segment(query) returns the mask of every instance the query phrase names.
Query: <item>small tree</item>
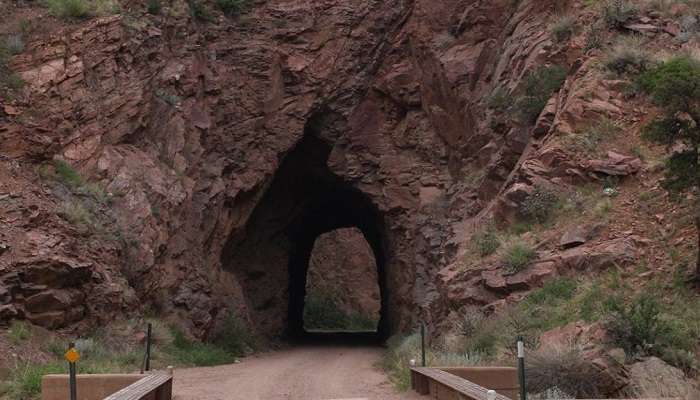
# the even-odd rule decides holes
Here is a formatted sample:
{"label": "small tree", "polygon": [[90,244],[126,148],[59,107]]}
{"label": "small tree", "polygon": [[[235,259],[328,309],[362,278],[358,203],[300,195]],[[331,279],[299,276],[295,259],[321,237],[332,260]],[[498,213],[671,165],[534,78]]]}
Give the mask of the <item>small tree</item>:
{"label": "small tree", "polygon": [[[680,56],[671,59],[644,73],[640,79],[641,87],[650,94],[654,102],[663,108],[664,112],[644,128],[643,136],[652,141],[674,147],[674,151],[666,162],[666,178],[664,184],[667,190],[676,192],[688,190],[699,191],[700,184],[700,62],[687,56]],[[698,257],[696,263],[695,281],[700,284],[700,201],[696,195],[695,214],[695,222],[698,239]]]}

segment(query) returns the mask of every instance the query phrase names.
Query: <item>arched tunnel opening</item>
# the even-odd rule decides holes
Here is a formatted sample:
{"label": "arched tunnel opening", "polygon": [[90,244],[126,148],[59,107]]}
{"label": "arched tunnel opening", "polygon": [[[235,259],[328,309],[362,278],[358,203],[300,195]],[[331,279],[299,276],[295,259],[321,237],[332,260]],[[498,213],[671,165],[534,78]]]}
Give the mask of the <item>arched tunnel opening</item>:
{"label": "arched tunnel opening", "polygon": [[341,228],[356,228],[361,232],[372,251],[376,267],[376,284],[379,289],[379,318],[374,332],[353,335],[376,340],[383,340],[390,334],[388,291],[386,276],[387,255],[382,215],[366,195],[332,172],[326,164],[333,146],[317,135],[315,130],[307,128],[304,136],[284,158],[266,191],[255,207],[244,229],[230,237],[222,255],[222,266],[236,276],[241,285],[242,296],[245,300],[249,318],[258,332],[265,335],[299,339],[321,340],[326,336],[337,338],[339,334],[325,335],[304,328],[304,315],[310,258],[317,237]]}
{"label": "arched tunnel opening", "polygon": [[345,227],[356,227],[361,231],[373,251],[376,264],[381,306],[376,332],[381,338],[387,332],[387,314],[385,297],[387,292],[384,272],[386,263],[382,241],[382,236],[376,211],[366,197],[357,191],[343,186],[330,187],[312,202],[308,206],[291,225],[292,251],[289,261],[289,332],[293,337],[307,336],[310,332],[304,328],[304,309],[310,256],[316,240],[321,234]]}
{"label": "arched tunnel opening", "polygon": [[376,262],[373,252],[361,230],[354,228],[340,228],[320,235],[315,240],[308,264],[306,276],[306,292],[304,308],[304,331],[309,332],[321,333],[340,332],[368,333],[377,331],[381,305]]}

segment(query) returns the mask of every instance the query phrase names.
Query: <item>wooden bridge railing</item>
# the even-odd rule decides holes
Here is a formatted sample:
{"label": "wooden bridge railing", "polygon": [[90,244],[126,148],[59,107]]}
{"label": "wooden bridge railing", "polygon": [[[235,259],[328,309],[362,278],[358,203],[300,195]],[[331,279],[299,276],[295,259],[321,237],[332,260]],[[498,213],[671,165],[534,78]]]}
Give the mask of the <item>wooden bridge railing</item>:
{"label": "wooden bridge railing", "polygon": [[[411,368],[411,382],[413,390],[422,395],[430,395],[432,398],[440,400],[488,400],[487,393],[490,389],[496,390],[500,388],[486,388],[479,385],[454,374],[443,370],[439,368],[417,367]],[[503,369],[503,385],[508,386],[514,377],[512,369]],[[497,392],[494,400],[515,400]],[[512,388],[509,392],[515,394],[517,391],[517,384],[514,391]]]}
{"label": "wooden bridge railing", "polygon": [[104,400],[172,400],[172,382],[173,378],[171,374],[158,373],[154,374],[146,375],[141,379],[130,385],[108,396]]}

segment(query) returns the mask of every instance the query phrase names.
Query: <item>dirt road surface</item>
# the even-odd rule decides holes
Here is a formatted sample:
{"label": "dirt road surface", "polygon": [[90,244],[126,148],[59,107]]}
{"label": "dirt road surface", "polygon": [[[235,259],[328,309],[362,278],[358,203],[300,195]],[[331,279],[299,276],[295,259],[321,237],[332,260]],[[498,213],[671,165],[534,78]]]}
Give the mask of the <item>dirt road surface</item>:
{"label": "dirt road surface", "polygon": [[381,357],[382,349],[377,347],[365,347],[332,345],[297,347],[263,354],[258,356],[247,358],[238,364],[210,367],[179,369],[175,371],[174,388],[174,400],[321,400],[338,399],[399,400],[416,400],[422,398],[412,392],[400,393],[396,391],[383,372],[376,365]]}

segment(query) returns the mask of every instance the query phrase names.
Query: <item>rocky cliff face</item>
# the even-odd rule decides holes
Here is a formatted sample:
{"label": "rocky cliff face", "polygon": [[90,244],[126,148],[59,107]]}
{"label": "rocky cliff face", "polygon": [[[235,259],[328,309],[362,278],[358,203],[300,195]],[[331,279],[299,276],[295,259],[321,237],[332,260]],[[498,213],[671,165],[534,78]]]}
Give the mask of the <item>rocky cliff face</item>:
{"label": "rocky cliff face", "polygon": [[[88,324],[148,307],[174,319],[201,337],[210,333],[229,311],[239,314],[263,334],[276,335],[299,323],[304,280],[299,275],[319,234],[342,227],[358,227],[377,255],[385,334],[410,328],[417,319],[435,320],[466,305],[488,305],[526,292],[545,278],[575,268],[590,256],[605,265],[632,258],[639,238],[627,235],[610,245],[598,243],[560,255],[557,250],[521,276],[506,276],[497,265],[483,265],[475,270],[458,269],[468,236],[491,214],[501,221],[515,218],[520,203],[542,182],[563,185],[601,174],[625,175],[635,172],[634,162],[617,155],[599,160],[578,159],[557,146],[552,136],[572,132],[593,115],[622,113],[623,102],[610,91],[616,82],[599,79],[582,51],[582,37],[567,45],[555,44],[547,27],[561,1],[461,0],[317,1],[259,1],[244,17],[232,19],[216,14],[211,21],[197,21],[188,14],[185,1],[174,1],[162,16],[147,15],[141,2],[131,2],[130,13],[59,27],[33,41],[10,65],[27,83],[20,97],[5,104],[0,129],[0,225],[0,319],[24,317],[44,326],[61,327],[80,321]],[[498,86],[520,94],[524,78],[539,65],[563,64],[569,77],[560,93],[556,91],[534,127],[509,120],[487,108],[486,99]],[[96,206],[112,237],[80,231],[56,213],[66,201],[86,201],[85,196],[43,180],[34,170],[53,159],[63,159],[104,190],[107,201]],[[575,1],[583,22],[597,18]]]}

